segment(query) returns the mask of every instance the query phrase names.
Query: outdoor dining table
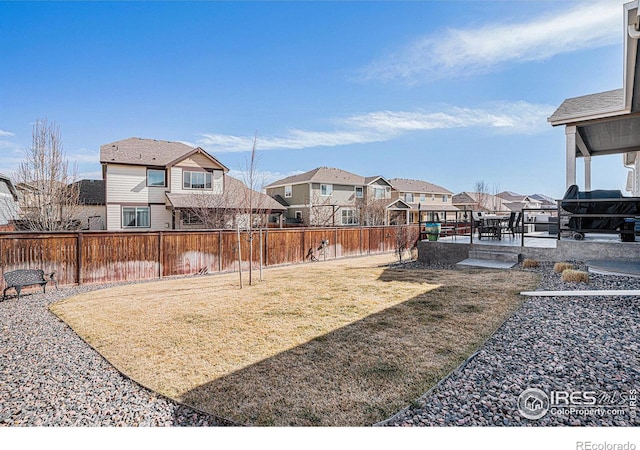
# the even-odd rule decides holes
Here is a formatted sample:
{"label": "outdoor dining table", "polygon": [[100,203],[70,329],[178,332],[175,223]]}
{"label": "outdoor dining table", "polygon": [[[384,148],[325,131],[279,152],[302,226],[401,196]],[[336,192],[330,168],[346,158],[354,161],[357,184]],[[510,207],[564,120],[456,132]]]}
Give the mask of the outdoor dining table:
{"label": "outdoor dining table", "polygon": [[480,220],[480,227],[478,233],[478,238],[481,239],[483,235],[492,238],[496,239],[501,240],[502,233],[502,229],[507,225],[509,219],[508,217],[489,215],[484,215]]}

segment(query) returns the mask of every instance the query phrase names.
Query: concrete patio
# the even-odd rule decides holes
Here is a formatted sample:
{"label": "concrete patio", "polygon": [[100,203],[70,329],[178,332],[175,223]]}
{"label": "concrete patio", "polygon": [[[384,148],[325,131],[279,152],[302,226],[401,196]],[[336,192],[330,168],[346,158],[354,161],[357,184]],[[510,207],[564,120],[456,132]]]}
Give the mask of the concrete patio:
{"label": "concrete patio", "polygon": [[605,260],[629,262],[635,262],[640,261],[640,240],[633,242],[622,242],[617,234],[587,233],[584,239],[579,241],[568,237],[563,237],[559,240],[545,232],[526,233],[523,247],[521,236],[511,237],[504,237],[500,240],[494,239],[478,239],[475,235],[472,240],[469,235],[444,237],[434,241],[423,240],[418,243],[418,259],[423,262],[431,264],[455,264],[474,256],[485,254],[487,260],[496,260],[491,254],[496,254],[500,260],[511,254],[517,262],[527,258],[543,261],[555,262],[560,261],[574,261]]}

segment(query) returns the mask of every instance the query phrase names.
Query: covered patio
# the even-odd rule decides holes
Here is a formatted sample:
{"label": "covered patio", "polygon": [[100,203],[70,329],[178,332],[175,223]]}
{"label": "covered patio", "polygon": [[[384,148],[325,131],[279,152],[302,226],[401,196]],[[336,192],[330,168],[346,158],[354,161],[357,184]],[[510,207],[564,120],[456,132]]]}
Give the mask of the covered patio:
{"label": "covered patio", "polygon": [[[577,183],[577,159],[583,160],[584,176],[584,183],[580,190],[587,191],[594,189],[611,189],[611,187],[592,186],[592,158],[603,155],[624,154],[621,164],[629,165],[635,163],[635,152],[640,151],[640,91],[638,47],[638,38],[640,38],[640,19],[638,15],[638,0],[624,4],[624,35],[623,87],[619,89],[572,98],[566,99],[548,119],[552,126],[565,126],[566,144],[566,188]],[[635,190],[639,187],[637,182],[629,186]]]}

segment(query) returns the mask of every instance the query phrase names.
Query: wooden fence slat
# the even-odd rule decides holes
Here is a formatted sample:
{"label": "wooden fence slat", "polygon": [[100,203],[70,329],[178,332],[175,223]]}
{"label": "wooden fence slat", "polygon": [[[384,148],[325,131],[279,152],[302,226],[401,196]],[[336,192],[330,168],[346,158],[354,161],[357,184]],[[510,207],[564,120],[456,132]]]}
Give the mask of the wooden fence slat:
{"label": "wooden fence slat", "polygon": [[[157,232],[114,232],[96,231],[45,233],[0,232],[0,264],[3,273],[17,269],[40,268],[46,271],[56,271],[60,285],[100,283],[159,278],[169,276],[193,274],[204,269],[209,272],[237,271],[239,267],[237,259],[237,239],[235,230],[222,230],[206,231],[165,230]],[[331,227],[327,228],[293,228],[264,230],[262,247],[264,266],[305,263],[310,248],[319,259],[331,259],[388,252],[393,250],[398,227]],[[257,231],[251,243],[247,232],[242,232],[240,245],[243,255],[242,270],[247,270],[250,264],[255,268],[259,267],[260,257],[260,241]],[[253,261],[249,261],[249,245],[253,245]],[[329,245],[321,249],[322,240],[329,240]],[[0,288],[4,287],[4,279],[0,277]]]}

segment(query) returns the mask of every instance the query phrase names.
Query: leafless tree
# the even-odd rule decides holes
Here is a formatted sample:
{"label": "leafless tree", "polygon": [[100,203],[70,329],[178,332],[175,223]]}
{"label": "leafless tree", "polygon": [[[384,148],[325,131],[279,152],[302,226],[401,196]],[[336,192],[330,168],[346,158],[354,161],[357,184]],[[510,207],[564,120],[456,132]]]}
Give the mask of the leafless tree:
{"label": "leafless tree", "polygon": [[403,262],[403,256],[406,251],[410,251],[416,246],[418,238],[418,231],[417,227],[409,225],[401,225],[396,228],[395,245],[395,253],[398,258],[399,262]]}
{"label": "leafless tree", "polygon": [[333,203],[333,199],[330,197],[323,197],[314,192],[311,203],[312,204],[309,222],[309,226],[326,227],[335,225],[338,220],[336,216],[338,213],[338,207]]}
{"label": "leafless tree", "polygon": [[[258,170],[259,156],[257,153],[257,147],[258,137],[257,132],[254,135],[251,153],[245,164],[245,169],[243,173],[244,183],[245,187],[241,211],[244,227],[247,232],[249,244],[249,285],[252,285],[253,245],[257,231],[261,241],[262,231],[267,224],[268,209],[266,204],[267,196],[261,192],[265,183],[264,175],[263,177]],[[260,264],[260,275],[262,272],[262,253],[261,252]],[[260,253],[262,250],[262,242],[260,243]]]}
{"label": "leafless tree", "polygon": [[368,226],[380,226],[386,224],[387,212],[387,207],[390,201],[389,199],[376,199],[370,193],[369,195],[357,201],[356,206],[358,212],[360,224]]}
{"label": "leafless tree", "polygon": [[480,180],[475,182],[474,186],[474,190],[476,197],[476,203],[473,208],[479,211],[483,211],[490,210],[491,206],[489,200],[490,197],[488,184],[484,180]]}
{"label": "leafless tree", "polygon": [[200,227],[208,229],[234,229],[241,207],[240,201],[244,196],[244,190],[241,185],[240,181],[225,175],[224,178],[224,189],[222,193],[216,194],[212,194],[209,192],[199,192],[190,194],[187,200],[188,207],[184,209],[184,214],[183,219],[188,223],[192,223],[196,224]]}
{"label": "leafless tree", "polygon": [[25,151],[25,159],[20,164],[14,177],[17,182],[16,186],[20,192],[19,204],[21,215],[22,226],[30,230],[45,231],[70,230],[79,228],[81,224],[81,207],[79,199],[79,184],[75,184],[77,167],[70,168],[64,152],[59,128],[55,122],[49,122],[45,119],[37,119],[33,126],[31,147]]}

